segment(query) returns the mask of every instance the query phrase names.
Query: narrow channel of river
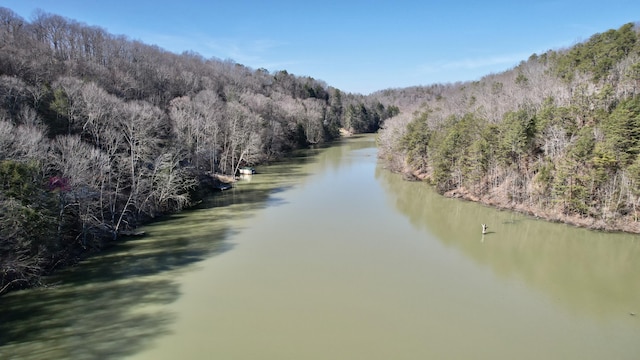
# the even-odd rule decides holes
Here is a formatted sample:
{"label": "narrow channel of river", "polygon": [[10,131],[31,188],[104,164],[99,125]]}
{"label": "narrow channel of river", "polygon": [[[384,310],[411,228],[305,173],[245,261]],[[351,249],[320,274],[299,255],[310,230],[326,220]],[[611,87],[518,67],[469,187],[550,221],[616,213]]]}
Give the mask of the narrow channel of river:
{"label": "narrow channel of river", "polygon": [[[128,241],[49,280],[55,287],[13,293],[0,299],[0,359],[9,359],[311,359],[640,359],[640,238],[636,235],[601,233],[543,221],[437,195],[426,184],[406,181],[382,168],[377,160],[374,136],[349,138],[332,147],[307,151],[286,162],[258,168],[258,173],[196,208],[145,227],[148,237]],[[489,233],[482,236],[480,223],[489,224]]]}

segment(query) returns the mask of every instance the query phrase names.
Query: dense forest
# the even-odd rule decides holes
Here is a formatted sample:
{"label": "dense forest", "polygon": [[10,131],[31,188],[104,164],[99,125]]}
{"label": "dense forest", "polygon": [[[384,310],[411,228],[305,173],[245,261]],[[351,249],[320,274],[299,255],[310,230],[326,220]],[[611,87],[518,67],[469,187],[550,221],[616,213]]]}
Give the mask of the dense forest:
{"label": "dense forest", "polygon": [[371,96],[381,102],[398,104],[402,113],[386,121],[379,133],[380,155],[391,169],[403,172],[411,177],[428,180],[443,194],[524,212],[547,219],[598,229],[640,232],[640,61],[640,33],[637,25],[629,23],[619,28],[594,35],[587,40],[566,49],[550,50],[542,54],[534,54],[514,68],[498,74],[489,74],[478,81],[379,91]]}
{"label": "dense forest", "polygon": [[409,178],[427,180],[443,194],[525,212],[547,219],[600,229],[640,232],[640,28],[632,23],[596,35],[571,47],[534,54],[512,69],[474,81],[384,90],[366,96],[343,92],[311,77],[250,68],[229,60],[207,59],[193,52],[177,54],[56,15],[37,11],[29,22],[8,9],[0,7],[0,295],[12,289],[38,285],[41,276],[102,248],[152,218],[189,207],[212,190],[212,174],[234,176],[240,167],[268,162],[298,149],[335,140],[342,133],[378,132],[379,155],[392,170],[405,173]]}
{"label": "dense forest", "polygon": [[206,58],[194,53],[177,54],[56,15],[39,12],[28,22],[7,8],[0,8],[0,295],[10,289],[37,285],[41,276],[107,244],[151,218],[188,207],[211,186],[211,174],[234,175],[240,166],[253,165],[279,158],[296,149],[333,140],[340,136],[340,131],[353,133],[377,131],[383,120],[398,114],[398,108],[357,94],[345,93],[313,78],[296,76],[285,71],[270,73],[264,69],[255,70],[234,62]]}

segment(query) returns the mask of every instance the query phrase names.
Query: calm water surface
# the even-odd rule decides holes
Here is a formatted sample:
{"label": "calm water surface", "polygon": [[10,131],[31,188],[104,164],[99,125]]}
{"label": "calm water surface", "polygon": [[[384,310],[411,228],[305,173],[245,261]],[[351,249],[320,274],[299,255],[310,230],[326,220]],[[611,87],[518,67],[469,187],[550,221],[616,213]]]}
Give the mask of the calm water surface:
{"label": "calm water surface", "polygon": [[[148,237],[127,242],[50,280],[54,288],[16,292],[0,299],[0,359],[422,359],[640,359],[640,237],[632,235],[601,233],[541,221],[467,202],[441,198],[424,184],[404,181],[377,164],[374,137],[358,137],[329,148],[308,151],[287,162],[258,168],[259,174],[238,183],[234,189],[214,197],[200,207],[146,227]],[[482,236],[480,223],[488,223],[490,232]]]}

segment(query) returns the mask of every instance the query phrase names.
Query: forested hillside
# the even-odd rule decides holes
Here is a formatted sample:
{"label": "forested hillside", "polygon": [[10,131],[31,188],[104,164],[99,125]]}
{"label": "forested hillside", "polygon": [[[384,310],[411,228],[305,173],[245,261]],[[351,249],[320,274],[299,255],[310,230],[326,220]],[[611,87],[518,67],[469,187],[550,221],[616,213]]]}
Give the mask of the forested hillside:
{"label": "forested hillside", "polygon": [[301,77],[282,71],[271,73],[263,69],[255,70],[234,62],[208,59],[194,53],[176,54],[53,14],[38,13],[28,22],[7,8],[0,8],[0,295],[9,289],[37,284],[39,276],[63,264],[73,262],[80,253],[94,250],[145,220],[161,214],[180,210],[193,202],[193,194],[207,174],[217,173],[233,175],[240,166],[256,164],[276,158],[295,149],[336,139],[340,129],[356,133],[376,131],[384,119],[397,114],[397,109],[355,94],[344,93],[310,77]]}
{"label": "forested hillside", "polygon": [[399,104],[402,114],[386,121],[379,135],[380,154],[392,169],[427,179],[443,194],[479,201],[496,206],[523,211],[545,218],[593,228],[640,232],[640,74],[640,41],[638,25],[626,24],[618,29],[596,34],[586,41],[567,49],[552,50],[540,55],[535,54],[509,71],[485,76],[480,81],[381,91],[371,96],[383,102]]}

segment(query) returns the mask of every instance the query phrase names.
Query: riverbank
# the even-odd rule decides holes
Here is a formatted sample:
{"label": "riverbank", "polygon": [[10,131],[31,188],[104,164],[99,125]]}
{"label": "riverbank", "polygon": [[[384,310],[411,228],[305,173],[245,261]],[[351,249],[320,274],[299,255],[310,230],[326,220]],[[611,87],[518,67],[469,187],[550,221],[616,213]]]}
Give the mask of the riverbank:
{"label": "riverbank", "polygon": [[[252,181],[239,181],[233,191],[217,193],[198,208],[145,226],[147,238],[128,242],[62,273],[54,279],[58,285],[45,290],[17,292],[0,299],[5,316],[0,316],[0,358],[51,359],[55,358],[204,359],[323,359],[336,357],[372,360],[394,358],[474,358],[474,353],[497,359],[515,358],[538,346],[534,358],[552,358],[560,351],[565,359],[603,358],[634,359],[638,351],[638,321],[630,313],[638,313],[640,290],[634,275],[640,273],[638,238],[625,234],[604,234],[542,221],[468,202],[446,199],[421,183],[407,181],[381,167],[371,137],[357,136],[326,148],[301,151],[289,159],[262,166]],[[489,234],[481,236],[479,220],[489,223]]]}
{"label": "riverbank", "polygon": [[[35,259],[32,264],[22,264],[24,257],[19,259],[12,255],[8,260],[0,255],[0,297],[12,291],[45,286],[43,279],[54,274],[59,271],[74,266],[80,262],[128,239],[146,235],[139,228],[160,220],[169,215],[178,213],[198,206],[209,197],[215,196],[221,192],[231,189],[238,180],[239,176],[191,169],[188,176],[195,181],[189,192],[189,202],[179,209],[171,209],[167,211],[157,212],[152,216],[138,212],[136,217],[128,218],[126,222],[127,226],[116,231],[109,227],[105,226],[93,231],[90,244],[83,244],[79,241],[72,241],[66,248],[59,251],[53,256],[40,256]],[[296,148],[254,165],[263,165],[293,156],[300,149]],[[356,134],[343,130],[339,139],[352,137]],[[334,141],[323,144],[328,145]]]}
{"label": "riverbank", "polygon": [[[552,208],[544,208],[535,203],[520,203],[512,201],[508,195],[508,191],[502,187],[491,188],[486,194],[478,194],[464,187],[453,189],[441,194],[445,197],[458,199],[475,202],[502,210],[513,211],[540,219],[552,222],[558,222],[577,227],[586,228],[592,230],[614,232],[622,232],[640,234],[640,223],[631,215],[610,219],[587,217],[574,214],[567,214],[563,212],[560,205]],[[424,172],[407,170],[402,171],[404,178],[408,180],[429,182],[429,174]]]}

